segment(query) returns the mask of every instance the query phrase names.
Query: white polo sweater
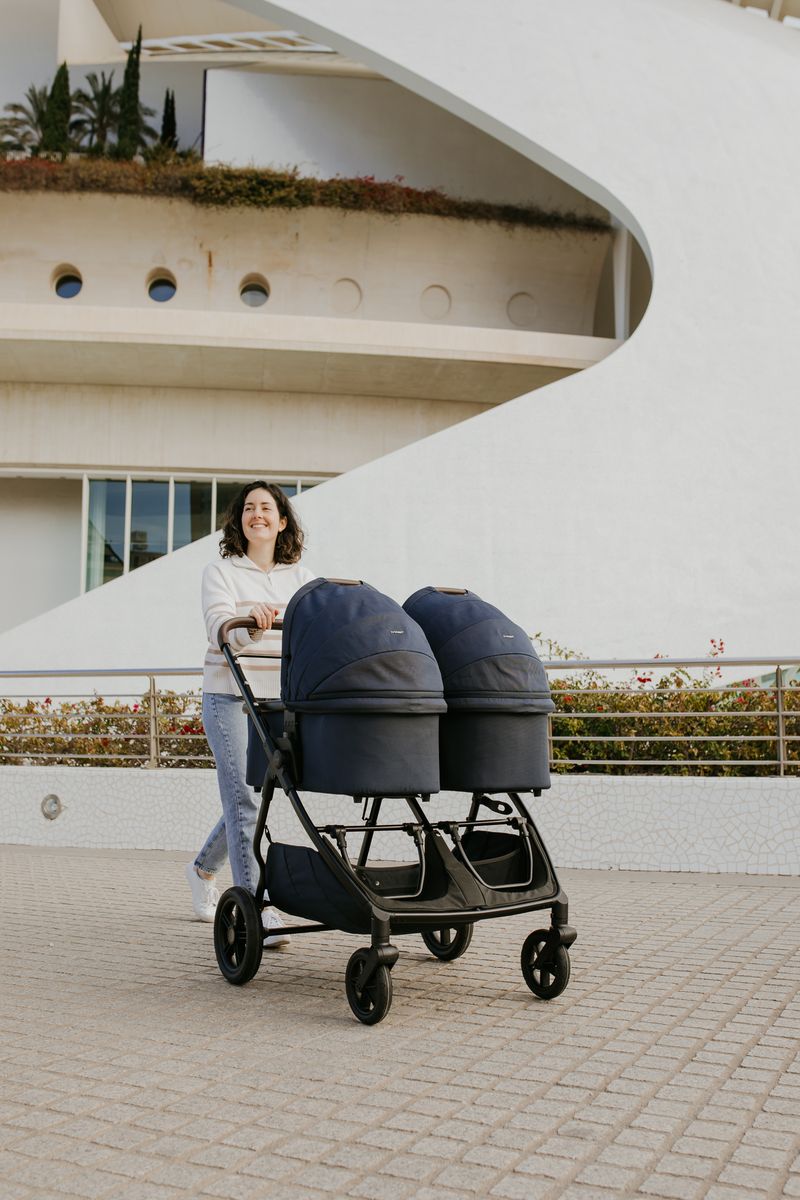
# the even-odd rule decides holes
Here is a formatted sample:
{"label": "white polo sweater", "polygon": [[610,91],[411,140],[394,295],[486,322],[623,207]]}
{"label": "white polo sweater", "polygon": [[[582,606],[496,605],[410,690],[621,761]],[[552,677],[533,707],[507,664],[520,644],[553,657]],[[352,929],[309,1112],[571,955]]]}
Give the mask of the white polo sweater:
{"label": "white polo sweater", "polygon": [[[239,695],[233,675],[218,647],[217,634],[223,622],[233,617],[246,616],[255,604],[260,603],[279,610],[282,616],[290,598],[301,586],[316,576],[301,563],[277,565],[265,572],[246,556],[218,558],[204,569],[201,590],[203,612],[209,643],[204,662],[203,691]],[[235,650],[246,651],[248,657],[241,659],[241,664],[255,696],[262,698],[280,696],[280,674],[281,632],[257,633],[252,639],[247,629],[236,629],[228,641]]]}

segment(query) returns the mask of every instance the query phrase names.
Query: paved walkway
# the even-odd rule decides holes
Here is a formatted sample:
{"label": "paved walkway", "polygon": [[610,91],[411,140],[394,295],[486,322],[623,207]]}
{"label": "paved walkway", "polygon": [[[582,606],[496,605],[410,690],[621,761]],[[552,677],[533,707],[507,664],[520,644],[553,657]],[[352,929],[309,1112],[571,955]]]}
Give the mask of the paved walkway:
{"label": "paved walkway", "polygon": [[191,921],[179,854],[72,851],[0,847],[2,918],[0,925],[0,1197],[4,1200],[51,1200],[64,1196],[126,1200],[364,1197],[368,1200],[454,1200],[483,1195],[523,1200],[608,1200],[630,1196],[718,1200],[800,1197],[800,880],[564,871],[579,940],[573,948],[573,977],[567,992],[548,1004],[531,997],[518,970],[519,947],[532,922],[523,917],[480,924],[466,957],[449,965],[431,960],[418,938],[401,939],[393,1008],[384,1024],[368,1029],[353,1020],[343,992],[343,970],[356,941],[343,935],[313,935],[284,953],[267,955],[257,978],[243,990],[229,987],[216,970],[210,927]]}

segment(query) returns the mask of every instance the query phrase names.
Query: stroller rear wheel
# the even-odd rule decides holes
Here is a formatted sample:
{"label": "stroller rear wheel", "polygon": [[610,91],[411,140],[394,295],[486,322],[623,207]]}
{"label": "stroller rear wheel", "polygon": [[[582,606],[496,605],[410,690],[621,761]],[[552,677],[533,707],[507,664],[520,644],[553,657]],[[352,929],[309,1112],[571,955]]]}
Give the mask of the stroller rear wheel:
{"label": "stroller rear wheel", "polygon": [[465,953],[471,942],[473,934],[473,925],[466,924],[458,927],[446,927],[424,931],[421,935],[426,946],[435,957],[442,961],[451,961],[457,959]]}
{"label": "stroller rear wheel", "polygon": [[366,949],[359,949],[353,953],[348,962],[345,975],[345,984],[348,1001],[354,1014],[363,1024],[370,1025],[378,1023],[388,1014],[392,1001],[392,985],[390,969],[385,965],[378,965],[366,983],[361,982],[367,968],[370,951]]}
{"label": "stroller rear wheel", "polygon": [[570,976],[570,960],[568,951],[564,946],[560,945],[553,949],[551,940],[552,934],[547,930],[537,930],[528,936],[523,945],[521,955],[521,968],[526,984],[533,993],[542,1000],[550,1000],[561,994],[567,986]]}
{"label": "stroller rear wheel", "polygon": [[214,942],[217,961],[221,972],[228,982],[235,985],[242,985],[250,981],[258,971],[261,961],[264,935],[259,911],[252,893],[243,888],[233,887],[224,892],[217,904],[214,923]]}

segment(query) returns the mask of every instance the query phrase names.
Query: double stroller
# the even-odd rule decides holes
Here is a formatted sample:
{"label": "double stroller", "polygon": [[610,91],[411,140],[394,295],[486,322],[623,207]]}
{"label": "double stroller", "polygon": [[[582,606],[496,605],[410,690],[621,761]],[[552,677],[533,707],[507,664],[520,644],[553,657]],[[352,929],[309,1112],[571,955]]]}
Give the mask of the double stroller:
{"label": "double stroller", "polygon": [[[476,921],[549,908],[551,924],[529,934],[521,949],[521,969],[526,984],[539,999],[550,1000],[565,990],[571,972],[568,949],[577,935],[568,922],[568,902],[521,794],[549,787],[547,720],[553,706],[543,668],[526,633],[495,608],[468,591],[429,587],[416,592],[402,607],[364,582],[317,578],[298,590],[284,615],[280,700],[256,700],[228,639],[231,629],[255,624],[250,618],[235,618],[222,625],[218,641],[240,689],[251,722],[247,780],[263,794],[253,843],[260,876],[255,896],[236,886],[220,896],[214,924],[215,950],[221,973],[233,985],[253,979],[262,959],[264,898],[305,923],[286,927],[292,935],[336,929],[370,939],[349,958],[345,973],[346,994],[354,1015],[366,1025],[385,1018],[392,1001],[392,970],[400,951],[391,943],[395,935],[418,934],[436,960],[452,961],[467,951]],[[277,788],[286,794],[310,845],[297,845],[271,840],[267,819]],[[362,807],[358,823],[316,823],[299,792],[351,798]],[[465,819],[432,819],[431,797],[439,791],[467,794]],[[376,857],[375,847],[387,834],[409,848],[404,861]],[[380,818],[399,801],[401,820]]]}

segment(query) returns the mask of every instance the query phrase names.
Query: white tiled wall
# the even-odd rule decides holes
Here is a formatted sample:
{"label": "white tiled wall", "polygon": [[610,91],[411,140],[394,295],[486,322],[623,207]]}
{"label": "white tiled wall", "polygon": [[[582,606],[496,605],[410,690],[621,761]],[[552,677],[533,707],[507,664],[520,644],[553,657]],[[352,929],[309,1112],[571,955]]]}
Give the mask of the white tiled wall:
{"label": "white tiled wall", "polygon": [[[800,780],[779,779],[619,778],[621,777],[554,777],[552,790],[530,803],[534,818],[557,866],[613,869],[800,874]],[[220,814],[215,772],[207,770],[100,768],[0,767],[0,842],[80,847],[196,850]],[[312,813],[318,822],[355,823],[359,814],[350,798],[315,796]],[[287,799],[277,798],[269,825],[275,838],[293,841],[304,840]],[[443,796],[431,802],[431,815],[466,815],[466,797]],[[53,820],[46,820],[40,808],[44,797],[58,795],[63,811]],[[398,834],[397,856],[407,857],[408,841]],[[403,820],[398,811],[390,819]]]}

